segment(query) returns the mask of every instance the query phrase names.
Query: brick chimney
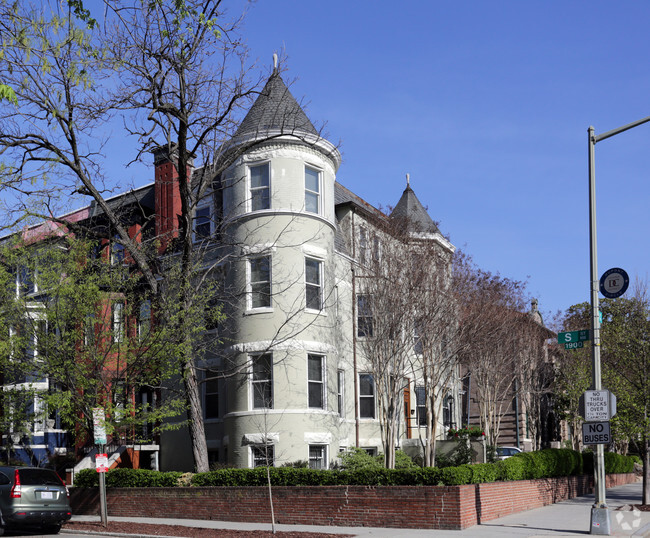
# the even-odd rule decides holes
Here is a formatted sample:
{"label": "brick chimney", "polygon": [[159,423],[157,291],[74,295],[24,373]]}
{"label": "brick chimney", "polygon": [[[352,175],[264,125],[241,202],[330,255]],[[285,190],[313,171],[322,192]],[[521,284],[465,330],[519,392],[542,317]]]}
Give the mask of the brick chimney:
{"label": "brick chimney", "polygon": [[[178,155],[174,147],[161,146],[153,150],[155,173],[155,212],[156,216],[155,227],[156,236],[161,242],[161,249],[164,250],[170,240],[178,237],[179,227],[179,217],[182,211],[179,184],[179,176],[177,168]],[[188,182],[191,178],[192,162],[190,161],[187,168]]]}

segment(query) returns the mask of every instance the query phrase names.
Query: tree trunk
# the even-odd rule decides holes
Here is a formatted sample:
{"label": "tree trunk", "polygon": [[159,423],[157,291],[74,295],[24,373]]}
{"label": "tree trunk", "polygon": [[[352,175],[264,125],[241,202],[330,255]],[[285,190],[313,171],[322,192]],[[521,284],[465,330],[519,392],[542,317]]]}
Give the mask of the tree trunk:
{"label": "tree trunk", "polygon": [[195,468],[196,472],[209,472],[209,465],[204,425],[202,413],[201,396],[192,358],[190,357],[186,359],[185,370],[185,387],[188,404],[189,430],[192,446]]}

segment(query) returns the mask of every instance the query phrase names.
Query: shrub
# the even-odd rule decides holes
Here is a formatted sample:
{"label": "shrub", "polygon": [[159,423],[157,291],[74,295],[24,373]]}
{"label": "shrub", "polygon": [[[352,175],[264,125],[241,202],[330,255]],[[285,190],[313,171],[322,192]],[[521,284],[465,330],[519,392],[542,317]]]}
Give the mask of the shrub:
{"label": "shrub", "polygon": [[513,456],[495,464],[497,467],[497,475],[499,480],[508,481],[522,480],[526,478],[526,459],[517,456]]}
{"label": "shrub", "polygon": [[368,468],[377,469],[383,468],[383,464],[377,460],[377,457],[372,457],[365,449],[353,447],[339,454],[338,456],[340,460],[340,466],[342,469],[351,471]]}
{"label": "shrub", "polygon": [[79,487],[97,487],[99,484],[99,473],[94,469],[84,469],[75,474],[74,479],[74,486]]}
{"label": "shrub", "polygon": [[[499,462],[439,468],[422,468],[406,461],[402,469],[385,469],[377,460],[363,451],[363,455],[358,451],[353,455],[351,469],[316,470],[303,467],[281,467],[268,469],[272,486],[363,485],[371,486],[394,485],[459,485],[490,482],[498,480],[507,481],[577,474],[593,471],[593,453],[588,452],[581,454],[569,449],[549,449],[535,452],[522,453]],[[107,487],[170,487],[191,485],[206,487],[229,486],[267,486],[267,467],[252,469],[225,468],[205,473],[156,472],[150,470],[116,469],[106,472]],[[631,456],[623,456],[613,453],[605,453],[605,469],[607,473],[619,473],[632,472],[635,458]],[[97,487],[99,474],[93,469],[86,469],[75,475],[75,487]]]}
{"label": "shrub", "polygon": [[[175,487],[179,485],[179,480],[184,474],[180,472],[162,472],[143,469],[137,469],[120,468],[109,470],[106,474],[106,487]],[[74,485],[78,487],[97,487],[99,484],[99,473],[94,469],[84,469],[75,475]]]}
{"label": "shrub", "polygon": [[472,476],[471,465],[464,464],[457,467],[448,467],[441,470],[440,480],[445,485],[460,485],[469,484]]}
{"label": "shrub", "polygon": [[498,468],[495,464],[491,463],[482,463],[478,464],[470,465],[471,473],[471,477],[470,482],[475,484],[478,483],[493,482],[497,480],[498,474]]}

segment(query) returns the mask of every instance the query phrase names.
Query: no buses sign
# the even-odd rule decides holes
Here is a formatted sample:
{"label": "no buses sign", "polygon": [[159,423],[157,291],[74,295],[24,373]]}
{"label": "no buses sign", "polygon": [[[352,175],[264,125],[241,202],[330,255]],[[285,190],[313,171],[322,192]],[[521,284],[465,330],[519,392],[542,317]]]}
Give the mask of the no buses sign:
{"label": "no buses sign", "polygon": [[608,444],[611,442],[610,425],[609,421],[605,422],[589,423],[583,423],[582,429],[583,437],[583,442],[585,445],[604,444]]}

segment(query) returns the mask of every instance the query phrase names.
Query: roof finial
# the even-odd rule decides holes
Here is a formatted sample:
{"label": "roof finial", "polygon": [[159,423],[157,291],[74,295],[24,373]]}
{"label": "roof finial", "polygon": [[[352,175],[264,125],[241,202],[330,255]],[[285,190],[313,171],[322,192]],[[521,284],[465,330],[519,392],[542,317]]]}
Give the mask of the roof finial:
{"label": "roof finial", "polygon": [[410,174],[408,173],[406,173],[406,176],[407,188],[410,188]]}
{"label": "roof finial", "polygon": [[276,52],[274,52],[273,55],[273,72],[276,73],[277,73],[278,69],[278,56]]}

